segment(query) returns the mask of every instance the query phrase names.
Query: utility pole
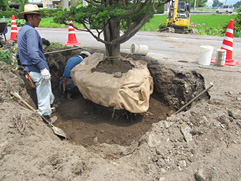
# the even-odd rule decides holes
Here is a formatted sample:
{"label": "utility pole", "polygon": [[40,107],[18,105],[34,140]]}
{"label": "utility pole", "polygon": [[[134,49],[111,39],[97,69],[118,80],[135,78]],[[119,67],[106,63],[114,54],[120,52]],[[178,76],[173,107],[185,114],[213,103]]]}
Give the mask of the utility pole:
{"label": "utility pole", "polygon": [[[87,7],[88,6],[88,2],[87,2],[84,0],[82,0],[83,6],[83,7]],[[88,27],[86,28],[90,28],[90,24],[89,23],[85,23],[85,25]]]}
{"label": "utility pole", "polygon": [[194,11],[196,11],[196,0],[195,0],[194,5]]}

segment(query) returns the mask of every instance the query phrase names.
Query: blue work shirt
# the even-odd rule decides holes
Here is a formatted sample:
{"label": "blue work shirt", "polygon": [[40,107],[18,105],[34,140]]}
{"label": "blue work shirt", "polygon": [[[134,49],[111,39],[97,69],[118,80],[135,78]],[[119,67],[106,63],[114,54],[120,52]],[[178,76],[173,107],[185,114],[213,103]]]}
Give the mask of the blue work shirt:
{"label": "blue work shirt", "polygon": [[17,35],[18,47],[17,57],[19,58],[20,62],[24,67],[24,71],[31,71],[40,73],[40,69],[41,70],[45,68],[49,69],[47,62],[44,56],[42,40],[37,30],[28,23],[25,23],[21,29],[19,31]]}
{"label": "blue work shirt", "polygon": [[83,58],[80,56],[75,56],[77,57],[72,57],[68,60],[63,74],[63,78],[71,78],[71,76],[70,71],[77,65],[83,61]]}

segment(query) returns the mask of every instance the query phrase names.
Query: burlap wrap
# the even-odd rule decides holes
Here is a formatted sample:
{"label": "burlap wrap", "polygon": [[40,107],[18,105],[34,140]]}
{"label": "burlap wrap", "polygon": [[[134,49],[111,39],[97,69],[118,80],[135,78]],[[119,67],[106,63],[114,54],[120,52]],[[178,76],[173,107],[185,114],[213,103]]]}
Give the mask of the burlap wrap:
{"label": "burlap wrap", "polygon": [[136,61],[130,60],[130,62],[136,67],[121,75],[123,76],[119,78],[114,77],[114,75],[100,72],[91,72],[91,69],[96,67],[99,62],[103,60],[104,55],[99,53],[94,53],[78,65],[72,69],[71,74],[74,83],[82,94],[84,98],[90,100],[95,103],[104,106],[108,107],[112,107],[115,109],[124,109],[130,112],[135,113],[142,113],[147,111],[149,107],[149,102],[150,96],[153,91],[153,80],[147,67],[147,63],[143,61]]}

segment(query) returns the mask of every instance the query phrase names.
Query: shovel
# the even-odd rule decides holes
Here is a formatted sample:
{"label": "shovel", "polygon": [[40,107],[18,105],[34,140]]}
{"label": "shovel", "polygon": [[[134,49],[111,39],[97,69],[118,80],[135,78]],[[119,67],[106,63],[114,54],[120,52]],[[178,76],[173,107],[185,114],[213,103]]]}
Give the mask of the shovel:
{"label": "shovel", "polygon": [[56,127],[43,116],[36,110],[25,101],[22,98],[19,94],[12,89],[10,92],[10,94],[18,99],[24,104],[31,110],[38,114],[51,128],[55,134],[66,139],[67,138],[63,130],[57,127]]}

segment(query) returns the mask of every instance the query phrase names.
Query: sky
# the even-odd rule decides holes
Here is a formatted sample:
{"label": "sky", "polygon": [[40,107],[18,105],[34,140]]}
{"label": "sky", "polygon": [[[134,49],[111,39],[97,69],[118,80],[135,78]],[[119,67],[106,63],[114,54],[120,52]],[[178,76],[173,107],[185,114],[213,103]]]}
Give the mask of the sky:
{"label": "sky", "polygon": [[[218,0],[221,2],[225,5],[226,1],[227,1],[227,5],[231,5],[232,3],[232,5],[239,1],[239,0]],[[207,4],[208,6],[212,6],[213,2],[212,0],[208,0]]]}

